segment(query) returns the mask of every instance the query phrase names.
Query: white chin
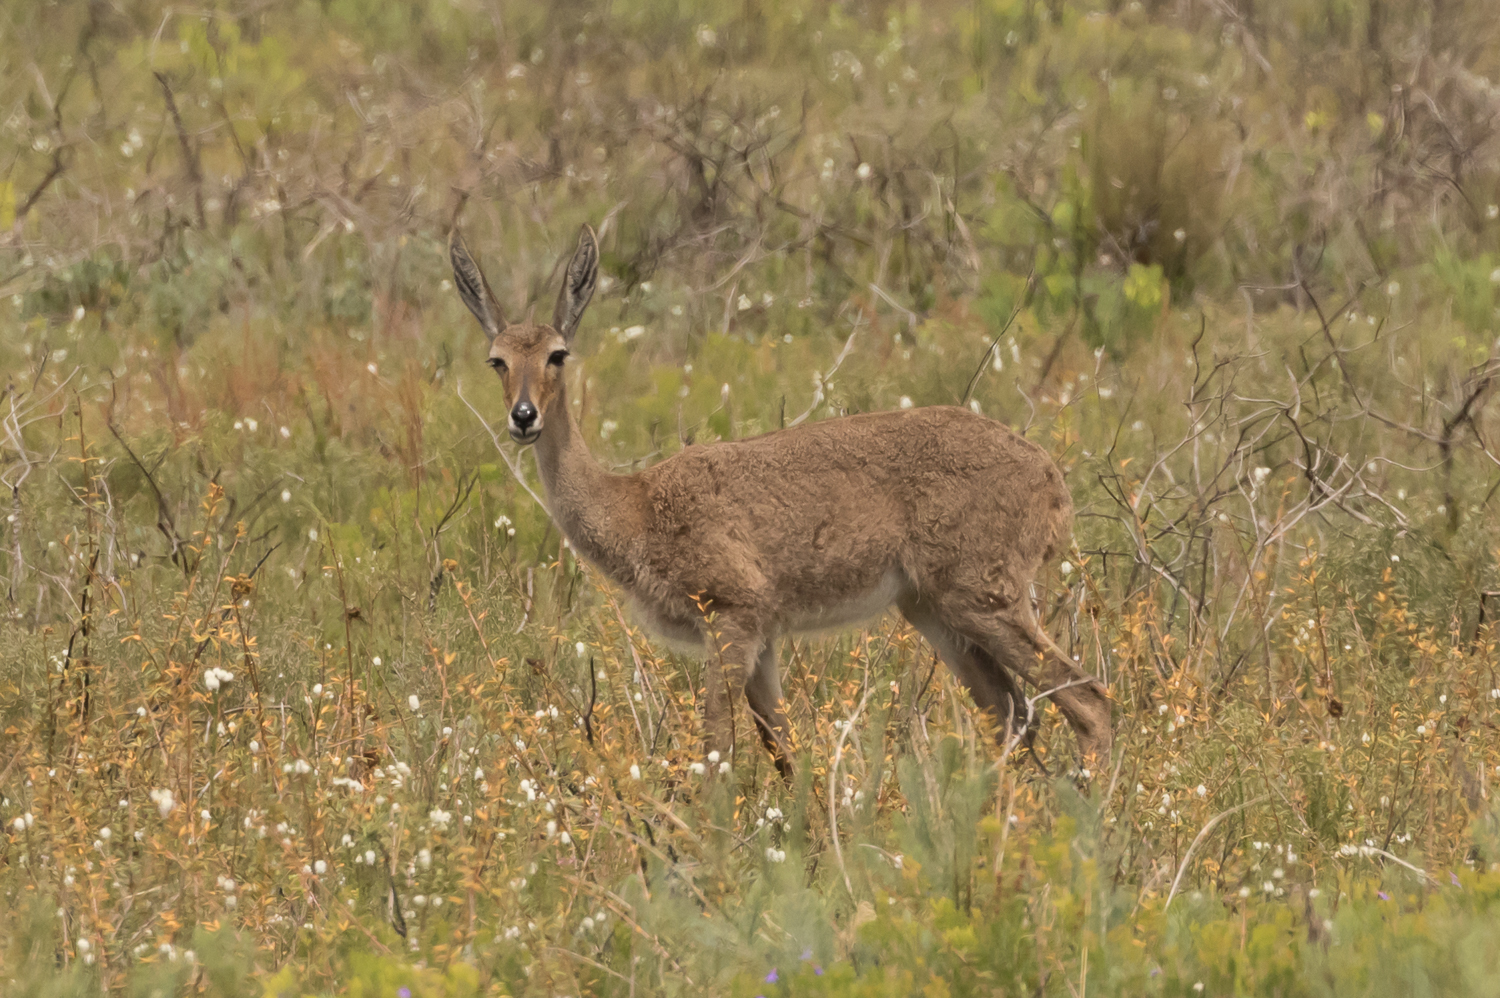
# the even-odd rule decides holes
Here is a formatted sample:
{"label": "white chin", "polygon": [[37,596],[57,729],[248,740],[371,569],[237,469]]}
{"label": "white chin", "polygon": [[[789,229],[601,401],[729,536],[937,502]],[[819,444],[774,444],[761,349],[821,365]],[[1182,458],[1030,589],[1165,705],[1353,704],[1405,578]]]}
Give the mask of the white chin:
{"label": "white chin", "polygon": [[539,437],[541,432],[539,428],[535,428],[527,431],[522,431],[514,427],[509,427],[509,433],[513,441],[522,445],[529,445],[534,443]]}

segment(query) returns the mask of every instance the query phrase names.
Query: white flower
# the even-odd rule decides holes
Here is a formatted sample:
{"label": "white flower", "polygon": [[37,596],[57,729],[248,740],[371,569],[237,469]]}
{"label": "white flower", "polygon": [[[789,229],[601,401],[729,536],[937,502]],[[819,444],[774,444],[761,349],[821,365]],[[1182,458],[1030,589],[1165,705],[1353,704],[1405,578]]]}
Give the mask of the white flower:
{"label": "white flower", "polygon": [[858,165],[855,172],[859,180],[866,180],[871,176],[872,170],[868,163],[863,162]]}
{"label": "white flower", "polygon": [[777,863],[785,862],[786,852],[769,846],[766,850],[766,856],[769,861]]}
{"label": "white flower", "polygon": [[408,704],[411,711],[416,712],[420,710],[420,700],[416,694],[411,694],[408,698]]}
{"label": "white flower", "polygon": [[372,375],[378,375],[378,368],[375,362],[371,362],[366,365],[367,371]]}
{"label": "white flower", "polygon": [[292,433],[288,426],[281,426],[279,429],[280,436],[284,439],[290,439]]}
{"label": "white flower", "polygon": [[709,751],[707,758],[709,763],[718,763],[721,757],[719,752],[717,750]]}
{"label": "white flower", "polygon": [[633,340],[645,334],[647,328],[643,325],[632,325],[624,329],[622,335],[625,340]]}
{"label": "white flower", "polygon": [[689,765],[689,770],[695,775],[701,776],[705,774],[706,770],[704,764],[697,762],[695,762]]}
{"label": "white flower", "polygon": [[17,833],[23,833],[26,829],[26,823],[24,817],[18,817],[13,820],[12,824],[14,829]]}
{"label": "white flower", "polygon": [[1400,284],[1394,280],[1389,282],[1386,288],[1387,295],[1393,297],[1397,295],[1400,291]]}
{"label": "white flower", "polygon": [[726,775],[731,772],[731,765],[727,760],[719,763],[719,773]]}
{"label": "white flower", "polygon": [[1065,560],[1059,566],[1060,571],[1063,576],[1067,576],[1071,574],[1074,567],[1070,562]]}
{"label": "white flower", "polygon": [[1183,228],[1179,228],[1174,231],[1173,235],[1175,240],[1180,243],[1185,241],[1187,234]]}
{"label": "white flower", "polygon": [[717,42],[717,38],[715,30],[706,24],[698,26],[696,33],[696,40],[701,47],[710,48],[714,47]]}
{"label": "white flower", "polygon": [[639,765],[633,763],[629,768],[629,772],[632,779],[639,780],[641,777],[641,771]]}
{"label": "white flower", "polygon": [[901,409],[909,409],[913,408],[914,403],[910,396],[901,396],[899,400],[898,404]]}
{"label": "white flower", "polygon": [[209,669],[204,672],[203,681],[205,686],[209,692],[217,692],[220,688],[220,682],[216,674],[216,669]]}
{"label": "white flower", "polygon": [[313,865],[314,872],[320,876],[326,873],[327,869],[327,865],[326,861],[319,859]]}
{"label": "white flower", "polygon": [[738,295],[736,306],[738,311],[744,311],[750,309],[752,305],[751,299],[745,294]]}
{"label": "white flower", "polygon": [[1200,798],[1205,797],[1207,793],[1207,789],[1204,784],[1200,784],[1196,787],[1195,792]]}
{"label": "white flower", "polygon": [[149,797],[157,806],[160,815],[164,819],[168,816],[175,806],[173,792],[166,788],[151,790]]}
{"label": "white flower", "polygon": [[586,656],[587,651],[587,647],[585,643],[580,641],[575,644],[575,650],[577,657],[582,658]]}
{"label": "white flower", "polygon": [[91,948],[91,944],[89,940],[85,938],[81,938],[76,941],[75,945],[77,950],[81,954],[87,954]]}
{"label": "white flower", "polygon": [[566,845],[572,842],[570,834],[566,831],[562,831],[559,836],[561,842]]}
{"label": "white flower", "polygon": [[284,503],[290,503],[293,494],[288,490],[284,489],[281,494],[281,501]]}
{"label": "white flower", "polygon": [[249,749],[252,754],[259,754],[261,747],[258,740],[252,739],[249,743]]}
{"label": "white flower", "polygon": [[451,820],[452,816],[451,812],[447,812],[440,809],[434,808],[429,813],[429,821],[434,825],[440,827],[445,827]]}

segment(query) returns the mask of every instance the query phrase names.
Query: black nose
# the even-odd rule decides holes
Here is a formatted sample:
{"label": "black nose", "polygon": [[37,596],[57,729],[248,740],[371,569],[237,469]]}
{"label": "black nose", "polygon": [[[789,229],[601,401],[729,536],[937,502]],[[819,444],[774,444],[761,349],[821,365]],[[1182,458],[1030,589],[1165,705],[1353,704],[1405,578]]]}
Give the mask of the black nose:
{"label": "black nose", "polygon": [[527,401],[517,402],[511,412],[511,420],[515,427],[523,432],[529,430],[536,421],[538,416],[537,410],[533,404]]}

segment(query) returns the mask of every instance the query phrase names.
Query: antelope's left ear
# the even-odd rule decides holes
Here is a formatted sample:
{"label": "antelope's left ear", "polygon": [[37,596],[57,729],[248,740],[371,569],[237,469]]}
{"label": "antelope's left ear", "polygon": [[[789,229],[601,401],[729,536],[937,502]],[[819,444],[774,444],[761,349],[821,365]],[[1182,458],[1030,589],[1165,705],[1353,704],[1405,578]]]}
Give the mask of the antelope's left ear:
{"label": "antelope's left ear", "polygon": [[586,224],[581,228],[578,246],[569,264],[554,312],[553,326],[568,342],[572,340],[579,321],[594,292],[598,272],[599,252],[594,230]]}
{"label": "antelope's left ear", "polygon": [[459,230],[455,227],[450,236],[450,257],[457,289],[462,300],[476,318],[487,336],[493,340],[506,325],[500,305],[490,288],[482,271],[469,254]]}

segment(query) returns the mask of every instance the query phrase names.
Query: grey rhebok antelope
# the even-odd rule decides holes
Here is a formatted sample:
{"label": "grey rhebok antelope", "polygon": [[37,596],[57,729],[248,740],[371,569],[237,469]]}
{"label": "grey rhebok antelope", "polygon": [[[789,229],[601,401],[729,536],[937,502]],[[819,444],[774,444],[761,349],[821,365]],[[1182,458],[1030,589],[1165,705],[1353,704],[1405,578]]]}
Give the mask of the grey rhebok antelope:
{"label": "grey rhebok antelope", "polygon": [[775,646],[779,635],[851,625],[895,605],[1000,725],[1024,725],[1029,714],[1016,676],[1047,690],[1076,731],[1083,756],[1108,757],[1111,741],[1110,710],[1105,686],[1079,669],[1037,622],[1029,594],[1036,571],[1068,540],[1072,508],[1061,474],[1043,450],[998,423],[956,406],[863,414],[802,425],[749,439],[691,447],[637,474],[617,475],[604,470],[590,454],[569,407],[564,369],[578,325],[595,289],[599,257],[595,232],[584,226],[549,324],[510,323],[456,229],[449,252],[459,294],[490,340],[488,362],[502,379],[512,440],[533,446],[550,513],[574,550],[624,589],[649,626],[669,641],[703,650],[711,635],[702,608],[708,607],[719,654],[709,654],[705,683],[709,747],[729,756],[734,740],[734,705],[743,690],[761,737],[783,774],[790,774],[790,748]]}

